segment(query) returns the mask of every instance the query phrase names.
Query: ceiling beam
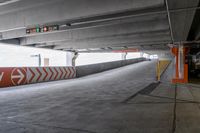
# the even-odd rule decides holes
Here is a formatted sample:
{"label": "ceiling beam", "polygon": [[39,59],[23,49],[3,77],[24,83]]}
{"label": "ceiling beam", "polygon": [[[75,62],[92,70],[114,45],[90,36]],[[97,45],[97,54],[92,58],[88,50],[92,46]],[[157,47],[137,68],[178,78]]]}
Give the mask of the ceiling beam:
{"label": "ceiling beam", "polygon": [[166,41],[166,38],[157,39],[153,40],[155,39],[149,40],[151,39],[146,39],[142,41],[141,40],[137,42],[138,41],[132,41],[131,43],[131,40],[123,40],[113,43],[103,43],[105,44],[99,43],[93,44],[93,43],[91,44],[85,43],[73,45],[74,44],[67,45],[60,47],[61,46],[56,46],[53,48],[57,50],[68,49],[76,49],[93,48],[97,48],[114,47],[122,47],[137,46],[152,45],[157,44],[161,45],[164,44],[168,44],[170,41],[168,36]]}
{"label": "ceiling beam", "polygon": [[113,25],[105,26],[101,27],[97,27],[82,29],[68,30],[62,31],[46,34],[42,34],[34,36],[28,36],[24,38],[21,39],[21,45],[25,45],[41,43],[56,42],[68,41],[72,40],[83,39],[93,38],[104,37],[114,35],[126,34],[131,33],[137,34],[147,32],[152,32],[157,31],[170,29],[169,28],[167,21],[164,19],[165,20],[146,21],[142,23],[141,22],[135,23],[128,23]]}
{"label": "ceiling beam", "polygon": [[[147,15],[137,16],[125,16],[117,18],[112,18],[104,20],[92,22],[88,22],[80,23],[70,24],[70,26],[65,25],[64,27],[60,27],[60,31],[65,30],[83,29],[84,28],[93,28],[98,27],[111,25],[115,25],[125,23],[132,23],[141,22],[157,20],[162,20],[167,18],[167,15],[155,14],[151,15]],[[22,28],[18,29],[10,30],[2,32],[2,40],[15,38],[24,37],[26,36],[26,28]],[[34,36],[40,33],[36,33],[34,34],[29,34],[29,36]]]}
{"label": "ceiling beam", "polygon": [[189,32],[191,28],[192,23],[194,19],[194,17],[196,10],[195,8],[191,9],[188,7],[197,7],[199,3],[199,0],[168,0],[169,8],[169,10],[172,10],[180,8],[184,9],[185,8],[187,10],[183,10],[175,12],[170,12],[170,16],[172,28],[174,40],[174,42],[185,41],[186,41],[189,35]]}
{"label": "ceiling beam", "polygon": [[[170,42],[170,37],[169,33],[162,33],[158,34],[149,34],[143,35],[145,34],[139,35],[133,35],[125,36],[111,37],[107,38],[93,39],[89,39],[74,41],[70,41],[54,43],[52,44],[55,45],[54,49],[72,48],[85,48],[83,47],[89,48],[104,47],[108,46],[109,47],[119,44],[126,44],[132,43],[136,44],[136,43],[140,44],[144,42],[151,42],[166,41]],[[125,46],[127,45],[123,45]]]}
{"label": "ceiling beam", "polygon": [[[98,16],[111,14],[128,11],[132,10],[133,11],[146,9],[151,8],[155,8],[163,6],[164,4],[163,0],[127,0],[125,1],[119,0],[68,0],[50,0],[54,2],[52,2],[45,4],[26,9],[27,8],[23,7],[22,8],[18,2],[14,4],[13,4],[6,9],[4,8],[7,11],[12,10],[12,11],[5,14],[0,15],[0,32],[13,29],[20,27],[25,27],[34,26],[39,24],[41,25],[50,23],[54,23],[64,21],[71,21],[77,19],[81,19],[85,18]],[[31,4],[32,2],[39,3],[44,3],[44,0],[37,0],[36,2],[32,0],[27,0],[27,2]],[[18,8],[17,10],[13,10],[13,9],[19,5],[22,9]],[[25,0],[21,1],[25,3]]]}

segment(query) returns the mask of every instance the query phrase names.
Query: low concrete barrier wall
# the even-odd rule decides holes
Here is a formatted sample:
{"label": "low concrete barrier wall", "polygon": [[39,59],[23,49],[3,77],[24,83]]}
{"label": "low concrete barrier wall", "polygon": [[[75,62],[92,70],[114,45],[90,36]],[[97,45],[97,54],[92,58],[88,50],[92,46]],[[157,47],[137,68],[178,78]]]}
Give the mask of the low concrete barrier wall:
{"label": "low concrete barrier wall", "polygon": [[101,72],[112,69],[121,67],[127,65],[133,64],[139,62],[147,60],[144,58],[138,58],[136,59],[125,60],[110,62],[102,63],[89,65],[79,66],[76,67],[76,73],[77,75],[75,76],[80,77],[92,74]]}
{"label": "low concrete barrier wall", "polygon": [[103,63],[90,65],[74,67],[0,67],[0,88],[3,87],[8,87],[22,85],[36,83],[52,81],[59,80],[77,78],[75,77],[80,77],[92,74],[97,73],[116,68],[135,63],[140,62],[146,60],[145,58],[138,58],[140,59],[135,59],[119,61]]}
{"label": "low concrete barrier wall", "polygon": [[7,87],[21,85],[36,83],[42,82],[53,81],[58,80],[75,78],[76,76],[76,71],[74,67],[6,67],[4,68],[0,68],[0,87]]}

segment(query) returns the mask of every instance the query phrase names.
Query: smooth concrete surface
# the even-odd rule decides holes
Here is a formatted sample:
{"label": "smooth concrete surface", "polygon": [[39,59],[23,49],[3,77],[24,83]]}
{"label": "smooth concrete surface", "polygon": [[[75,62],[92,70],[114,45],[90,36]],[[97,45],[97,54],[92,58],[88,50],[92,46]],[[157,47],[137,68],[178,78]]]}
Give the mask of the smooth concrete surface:
{"label": "smooth concrete surface", "polygon": [[[132,48],[138,49],[143,52],[151,54],[158,54],[159,57],[170,57],[170,50],[166,44],[174,42],[180,42],[188,40],[192,40],[190,32],[194,34],[194,38],[198,38],[198,34],[195,34],[198,27],[193,21],[198,20],[198,14],[195,10],[199,3],[199,0],[125,0],[76,0],[77,1],[69,0],[2,0],[0,3],[0,33],[1,31],[0,38],[1,42],[8,45],[10,44],[21,45],[28,45],[34,47],[48,48],[67,51],[92,52],[96,52],[96,50],[102,52],[117,50],[122,50]],[[26,34],[26,28],[36,28],[38,25],[43,26],[60,25],[59,31],[54,31],[42,33],[43,34],[36,33]],[[193,7],[193,9],[188,9],[189,7]],[[169,14],[167,11],[169,6]]]}
{"label": "smooth concrete surface", "polygon": [[[140,46],[143,50],[146,43],[142,40],[152,43],[148,46],[152,47],[156,50],[155,42],[160,42],[158,46],[163,47],[163,44],[171,43],[170,34],[166,35],[158,34],[161,32],[163,33],[170,32],[169,23],[167,17],[166,4],[164,0],[128,0],[124,1],[120,0],[93,0],[92,2],[89,0],[78,0],[74,1],[64,0],[25,0],[27,1],[16,0],[9,2],[5,0],[1,2],[0,14],[1,18],[0,29],[2,35],[0,39],[4,40],[9,39],[14,39],[18,38],[20,40],[19,44],[35,46],[34,44],[43,44],[44,47],[49,48],[48,43],[52,43],[57,47],[56,43],[63,41],[66,41],[62,47],[69,50],[72,48],[77,49],[83,47],[83,40],[78,40],[83,38],[86,42],[84,44],[84,48],[90,48],[95,45],[95,48],[118,47],[128,46],[128,44],[133,44]],[[168,0],[170,10],[176,10],[170,13],[169,15],[171,19],[171,28],[173,35],[174,41],[184,41],[187,39],[193,20],[195,14],[195,10],[183,10],[188,7],[197,7],[200,0]],[[26,27],[34,28],[34,25],[63,25],[67,23],[72,24],[70,27],[65,28],[65,31],[54,32],[37,35],[36,34],[26,36]],[[97,43],[103,41],[94,41],[96,42],[91,44],[87,39],[92,37],[94,39],[103,38],[104,41],[108,36],[121,36],[120,41],[113,37],[113,40],[117,40],[118,44],[110,45],[109,41],[100,45]],[[121,43],[129,39],[126,38],[128,34],[139,36],[131,39],[125,43]],[[135,21],[132,21],[129,26],[127,22],[130,19]],[[76,39],[76,43],[70,43],[67,41],[72,41]],[[147,36],[140,35],[148,32]],[[176,9],[184,9],[181,11],[177,11]],[[73,28],[73,30],[69,30],[69,28]]]}
{"label": "smooth concrete surface", "polygon": [[[162,81],[159,86],[150,92],[143,94],[137,93],[156,80],[155,67],[156,65],[154,61],[146,61],[142,62],[97,74],[92,75],[73,80],[61,81],[57,81],[49,83],[44,83],[32,85],[27,85],[22,87],[5,88],[0,90],[0,133],[75,133],[199,133],[200,113],[199,107],[200,97],[200,88],[191,84],[185,85],[178,85],[177,89],[175,89],[175,85],[170,84],[169,80],[172,73],[171,69],[172,65],[171,64],[163,76]],[[132,98],[125,102],[124,102],[127,98]]]}
{"label": "smooth concrete surface", "polygon": [[128,65],[144,61],[147,59],[144,58],[136,58],[138,59],[133,59],[125,60],[115,61],[111,62],[101,63],[89,65],[77,66],[76,69],[76,76],[79,77],[86,76],[88,75],[97,73],[112,69],[117,68]]}

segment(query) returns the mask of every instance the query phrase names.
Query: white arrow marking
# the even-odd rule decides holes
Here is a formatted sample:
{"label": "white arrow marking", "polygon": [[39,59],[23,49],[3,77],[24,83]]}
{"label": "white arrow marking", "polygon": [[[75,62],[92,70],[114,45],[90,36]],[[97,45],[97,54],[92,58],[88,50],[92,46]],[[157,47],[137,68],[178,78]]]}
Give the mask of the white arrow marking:
{"label": "white arrow marking", "polygon": [[3,78],[4,73],[3,71],[0,75],[0,82],[1,82]]}
{"label": "white arrow marking", "polygon": [[20,84],[24,78],[25,77],[23,73],[18,69],[17,68],[17,73],[18,71],[19,75],[14,75],[13,74],[12,79],[19,79],[17,83]]}

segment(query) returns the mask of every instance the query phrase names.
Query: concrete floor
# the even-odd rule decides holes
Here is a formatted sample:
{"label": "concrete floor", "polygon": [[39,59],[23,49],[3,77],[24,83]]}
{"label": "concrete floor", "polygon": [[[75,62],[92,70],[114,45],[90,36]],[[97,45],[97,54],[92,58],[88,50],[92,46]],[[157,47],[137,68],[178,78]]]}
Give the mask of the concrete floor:
{"label": "concrete floor", "polygon": [[200,100],[200,87],[195,85],[179,85],[177,86],[170,84],[169,80],[172,74],[170,70],[167,70],[162,79],[162,83],[156,88],[150,91],[139,92],[155,81],[155,62],[146,61],[117,69],[97,74],[74,80],[61,81],[16,87],[0,90],[0,133],[76,133],[200,133],[200,108],[199,104]]}

